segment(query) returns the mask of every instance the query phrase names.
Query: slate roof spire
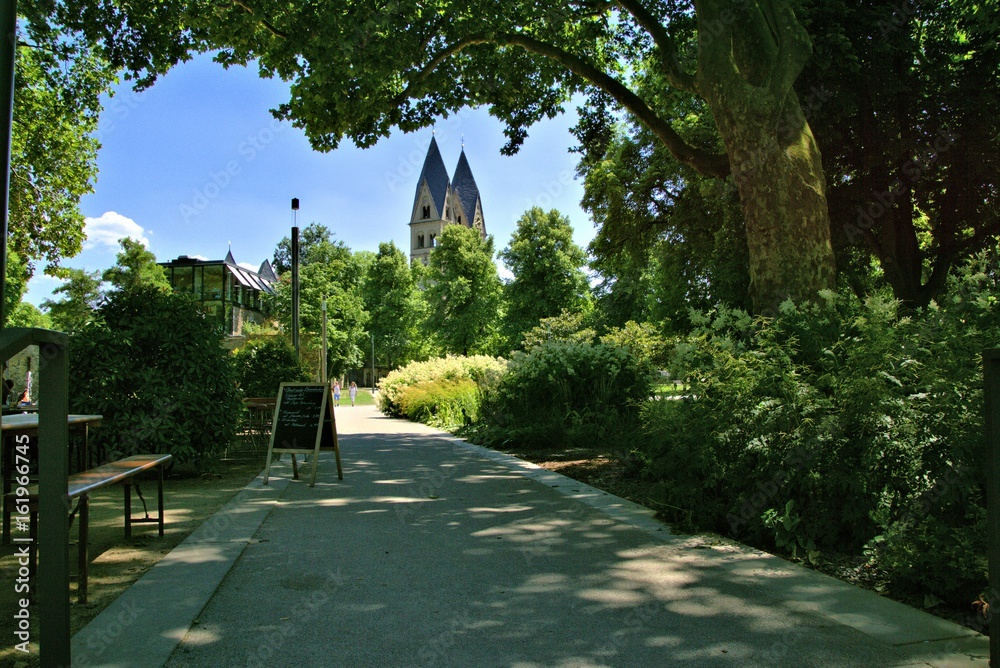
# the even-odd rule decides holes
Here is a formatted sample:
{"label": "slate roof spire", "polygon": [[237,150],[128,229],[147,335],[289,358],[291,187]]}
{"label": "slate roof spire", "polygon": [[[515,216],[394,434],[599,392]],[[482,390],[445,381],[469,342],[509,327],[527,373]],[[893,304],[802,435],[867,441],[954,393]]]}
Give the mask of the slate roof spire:
{"label": "slate roof spire", "polygon": [[460,204],[465,218],[460,222],[467,227],[473,227],[478,209],[482,223],[482,229],[485,234],[485,222],[482,216],[482,207],[480,193],[464,150],[464,138],[463,145],[458,164],[455,171],[455,175],[452,187]]}
{"label": "slate roof spire", "polygon": [[422,186],[426,182],[430,195],[437,214],[440,218],[445,218],[446,203],[451,187],[451,183],[435,138],[433,136],[420,174],[417,183],[413,206],[415,210],[419,202]]}

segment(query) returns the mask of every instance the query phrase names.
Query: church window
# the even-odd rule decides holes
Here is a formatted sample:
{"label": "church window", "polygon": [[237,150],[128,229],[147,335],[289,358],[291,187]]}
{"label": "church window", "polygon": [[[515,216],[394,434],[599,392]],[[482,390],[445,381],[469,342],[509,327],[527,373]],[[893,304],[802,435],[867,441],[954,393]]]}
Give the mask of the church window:
{"label": "church window", "polygon": [[434,247],[435,245],[435,234],[430,234],[429,238],[430,240],[430,247]]}
{"label": "church window", "polygon": [[457,215],[457,223],[460,224],[462,223],[462,219],[460,214],[458,217]]}
{"label": "church window", "polygon": [[417,238],[417,248],[423,248],[424,246],[424,235],[418,235]]}
{"label": "church window", "polygon": [[429,219],[430,217],[430,206],[425,204],[422,208],[422,218],[425,219]]}

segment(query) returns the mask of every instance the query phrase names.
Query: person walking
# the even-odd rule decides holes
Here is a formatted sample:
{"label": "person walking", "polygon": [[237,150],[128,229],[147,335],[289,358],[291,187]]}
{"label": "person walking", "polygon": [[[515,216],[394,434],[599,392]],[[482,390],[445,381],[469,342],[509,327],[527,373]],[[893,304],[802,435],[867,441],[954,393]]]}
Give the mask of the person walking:
{"label": "person walking", "polygon": [[339,406],[340,399],[341,395],[341,387],[339,381],[335,381],[333,387],[333,391],[334,405],[335,407]]}
{"label": "person walking", "polygon": [[352,407],[355,406],[355,403],[358,390],[356,383],[352,381],[349,388],[349,394],[351,402]]}

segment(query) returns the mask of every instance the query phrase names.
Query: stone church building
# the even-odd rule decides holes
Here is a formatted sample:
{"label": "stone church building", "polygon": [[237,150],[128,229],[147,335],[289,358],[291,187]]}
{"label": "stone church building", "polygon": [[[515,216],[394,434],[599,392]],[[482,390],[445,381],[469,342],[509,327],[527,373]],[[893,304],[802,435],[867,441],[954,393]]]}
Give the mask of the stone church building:
{"label": "stone church building", "polygon": [[435,138],[433,136],[417,183],[409,227],[411,239],[410,259],[427,263],[431,249],[436,245],[436,240],[446,225],[459,224],[479,231],[484,238],[486,233],[480,194],[463,148],[452,181],[445,166]]}

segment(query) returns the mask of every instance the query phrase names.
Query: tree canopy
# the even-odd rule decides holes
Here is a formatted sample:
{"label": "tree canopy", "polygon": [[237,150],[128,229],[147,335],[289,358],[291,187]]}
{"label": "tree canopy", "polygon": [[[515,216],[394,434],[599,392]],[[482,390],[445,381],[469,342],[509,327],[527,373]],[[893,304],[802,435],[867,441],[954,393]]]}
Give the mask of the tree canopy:
{"label": "tree canopy", "polygon": [[406,255],[392,242],[380,244],[378,252],[367,271],[363,288],[365,308],[369,315],[368,330],[375,338],[376,360],[393,369],[419,357],[422,348],[419,327],[424,316],[425,304],[418,289]]}
{"label": "tree canopy", "polygon": [[[163,4],[156,0],[136,0],[124,8],[108,2],[96,6],[83,0],[61,0],[49,14],[103,43],[114,65],[128,68],[143,86],[191,52],[217,50],[217,60],[226,65],[256,63],[262,75],[290,81],[291,97],[274,112],[303,129],[315,149],[331,150],[346,136],[367,147],[397,128],[410,132],[467,106],[485,105],[506,124],[507,152],[517,151],[533,122],[558,114],[573,93],[598,91],[645,126],[679,161],[708,176],[734,176],[744,214],[753,300],[759,310],[769,310],[786,297],[811,298],[818,290],[833,287],[834,269],[823,168],[812,132],[793,87],[813,48],[809,37],[795,13],[792,0],[702,0],[693,3],[671,0],[597,0],[555,5],[524,0],[510,2],[396,1],[384,6],[360,0],[328,4],[307,2],[206,4],[197,0]],[[690,135],[661,102],[672,91],[692,97],[708,111],[719,133],[707,141]]]}
{"label": "tree canopy", "polygon": [[120,291],[125,290],[136,291],[141,287],[150,287],[165,292],[170,292],[171,288],[163,267],[157,264],[155,255],[144,246],[143,242],[126,237],[118,240],[122,250],[116,255],[116,264],[103,273],[102,279],[110,283],[113,289]]}
{"label": "tree canopy", "polygon": [[57,330],[71,333],[81,330],[85,325],[93,320],[95,311],[99,306],[103,296],[101,288],[102,281],[100,272],[88,272],[82,269],[69,268],[62,270],[64,283],[53,291],[54,295],[60,294],[64,296],[59,301],[45,300],[42,305],[50,317],[52,324]]}
{"label": "tree canopy", "polygon": [[440,344],[445,353],[465,355],[489,354],[495,346],[499,323],[502,289],[494,259],[493,237],[482,238],[477,230],[458,225],[447,225],[438,238],[438,245],[431,251],[425,293],[428,306],[428,315],[425,322],[427,330]]}
{"label": "tree canopy", "polygon": [[513,278],[504,288],[506,306],[505,327],[509,345],[519,348],[523,334],[538,324],[542,318],[557,316],[564,310],[574,312],[583,309],[589,296],[588,281],[583,269],[587,259],[585,252],[572,239],[573,231],[569,219],[555,210],[546,212],[535,206],[522,215],[507,247],[500,252],[500,258],[513,274]]}

